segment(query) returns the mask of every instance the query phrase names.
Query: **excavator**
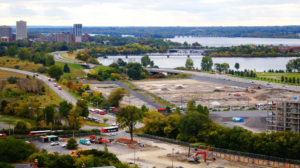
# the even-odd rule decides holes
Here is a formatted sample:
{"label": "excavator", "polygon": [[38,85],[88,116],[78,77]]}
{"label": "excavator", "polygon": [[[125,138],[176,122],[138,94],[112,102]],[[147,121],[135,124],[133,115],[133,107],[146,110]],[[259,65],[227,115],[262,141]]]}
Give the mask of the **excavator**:
{"label": "excavator", "polygon": [[[209,148],[205,149],[204,151],[200,151],[195,154],[195,155],[188,158],[188,162],[191,162],[200,163],[199,158],[200,160],[200,155],[202,155],[203,153],[204,157],[204,162],[206,162],[206,154],[208,150],[209,152]],[[200,148],[194,150],[198,151],[197,150],[202,148],[199,147]]]}
{"label": "excavator", "polygon": [[88,149],[78,149],[78,150],[71,152],[70,156],[71,155],[72,156],[77,156],[82,152]]}

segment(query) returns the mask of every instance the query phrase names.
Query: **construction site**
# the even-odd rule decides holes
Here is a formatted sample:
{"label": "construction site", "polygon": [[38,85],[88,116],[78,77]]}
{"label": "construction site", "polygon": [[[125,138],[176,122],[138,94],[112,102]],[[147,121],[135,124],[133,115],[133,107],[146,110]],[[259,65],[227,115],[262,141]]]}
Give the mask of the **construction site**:
{"label": "construction site", "polygon": [[183,79],[179,80],[159,80],[137,81],[132,82],[139,88],[145,90],[154,94],[169,102],[179,106],[182,104],[186,104],[189,100],[195,100],[197,104],[207,105],[209,108],[232,107],[238,107],[245,106],[254,107],[258,104],[266,104],[267,99],[269,98],[292,99],[297,93],[284,90],[280,89],[273,89],[271,88],[263,89],[259,86],[254,84],[244,87],[231,86],[219,84],[211,83],[189,79]]}

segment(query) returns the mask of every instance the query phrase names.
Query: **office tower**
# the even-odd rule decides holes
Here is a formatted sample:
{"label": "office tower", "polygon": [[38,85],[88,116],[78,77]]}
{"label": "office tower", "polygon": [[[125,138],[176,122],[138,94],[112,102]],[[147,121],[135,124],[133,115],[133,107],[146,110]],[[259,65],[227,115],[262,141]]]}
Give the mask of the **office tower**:
{"label": "office tower", "polygon": [[16,24],[16,40],[20,40],[28,38],[27,37],[27,25],[26,21],[24,21],[20,20],[22,21],[17,21]]}
{"label": "office tower", "polygon": [[0,38],[3,37],[13,38],[12,37],[12,28],[9,26],[0,26]]}
{"label": "office tower", "polygon": [[82,35],[83,33],[82,28],[82,24],[74,24],[73,33],[75,37],[75,42],[82,42]]}

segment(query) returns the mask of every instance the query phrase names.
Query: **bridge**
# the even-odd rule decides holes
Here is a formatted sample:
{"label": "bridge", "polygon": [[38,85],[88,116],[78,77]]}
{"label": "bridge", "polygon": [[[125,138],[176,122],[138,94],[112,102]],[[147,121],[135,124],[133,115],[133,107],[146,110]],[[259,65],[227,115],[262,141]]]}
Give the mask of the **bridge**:
{"label": "bridge", "polygon": [[223,35],[185,35],[181,36],[177,35],[177,36],[174,37],[177,38],[191,38],[206,37],[226,37]]}

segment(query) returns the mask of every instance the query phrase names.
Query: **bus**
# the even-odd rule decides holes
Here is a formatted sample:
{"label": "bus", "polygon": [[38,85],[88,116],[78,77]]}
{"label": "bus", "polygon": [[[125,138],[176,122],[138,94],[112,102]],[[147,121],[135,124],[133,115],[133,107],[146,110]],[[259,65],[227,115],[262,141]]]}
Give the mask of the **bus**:
{"label": "bus", "polygon": [[104,127],[106,128],[101,128],[101,132],[105,133],[114,132],[118,132],[119,128],[117,127]]}
{"label": "bus", "polygon": [[0,138],[3,137],[7,136],[5,135],[7,134],[0,133]]}
{"label": "bus", "polygon": [[30,136],[39,135],[45,135],[49,132],[53,132],[51,133],[56,132],[61,132],[64,130],[52,130],[54,131],[48,130],[41,130],[39,131],[30,131],[29,134]]}

